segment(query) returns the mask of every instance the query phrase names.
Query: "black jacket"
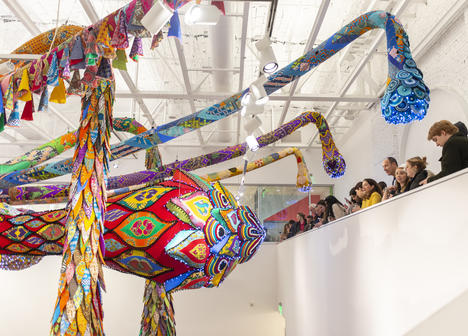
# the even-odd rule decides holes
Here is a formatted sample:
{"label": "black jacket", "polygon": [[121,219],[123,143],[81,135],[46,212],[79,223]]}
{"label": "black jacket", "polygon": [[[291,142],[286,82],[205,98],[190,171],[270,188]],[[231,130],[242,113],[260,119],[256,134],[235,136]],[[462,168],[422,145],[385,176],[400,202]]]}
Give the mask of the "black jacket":
{"label": "black jacket", "polygon": [[427,178],[428,174],[427,170],[422,170],[416,174],[410,182],[410,184],[406,191],[412,190],[420,186],[420,182]]}
{"label": "black jacket", "polygon": [[427,182],[431,182],[455,172],[463,169],[468,167],[468,138],[464,136],[462,132],[458,132],[450,137],[446,142],[443,147],[442,152],[442,157],[438,160],[441,161],[441,169],[440,173],[429,178]]}

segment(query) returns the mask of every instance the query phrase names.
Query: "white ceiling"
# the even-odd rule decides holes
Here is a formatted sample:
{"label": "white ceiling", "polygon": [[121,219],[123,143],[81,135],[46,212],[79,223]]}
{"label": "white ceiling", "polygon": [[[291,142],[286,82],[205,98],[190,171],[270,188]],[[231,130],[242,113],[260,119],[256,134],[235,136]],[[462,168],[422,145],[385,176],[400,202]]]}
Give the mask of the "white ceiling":
{"label": "white ceiling", "polygon": [[[183,36],[182,45],[176,38],[165,38],[156,50],[149,50],[149,40],[144,41],[144,55],[137,64],[130,60],[128,64],[128,74],[116,72],[116,99],[114,116],[133,116],[147,127],[163,124],[216,103],[246,87],[259,76],[259,68],[254,53],[254,43],[268,32],[268,23],[273,12],[271,35],[272,44],[281,68],[303,54],[309,48],[317,45],[354,18],[367,11],[376,9],[401,12],[399,17],[407,28],[413,46],[424,43],[424,34],[416,33],[424,19],[418,15],[428,6],[423,0],[278,0],[274,11],[275,1],[225,1],[227,16],[215,27],[188,26],[183,23],[183,16],[189,4],[180,10]],[[370,32],[298,81],[275,93],[275,100],[270,100],[262,116],[262,132],[268,132],[307,110],[321,111],[327,117],[336,140],[348,131],[359,113],[365,113],[369,105],[378,98],[385,83],[386,75],[385,39],[377,32]],[[37,34],[55,27],[56,23],[58,0],[2,0],[0,4],[0,54],[7,54]],[[15,150],[0,156],[5,157],[14,156],[65,133],[78,125],[80,103],[78,98],[70,97],[65,105],[55,104],[48,113],[36,113],[34,122],[23,122],[23,127],[15,129],[9,128],[0,134],[0,148],[14,144]],[[242,142],[245,136],[236,113],[225,121],[213,124],[169,142],[165,146],[183,147],[206,145],[221,147]],[[86,25],[125,5],[130,0],[61,0],[59,23]],[[293,138],[276,146],[317,146],[316,130],[308,125]],[[119,132],[118,137],[124,139],[129,136]],[[119,141],[114,134],[112,142]]]}

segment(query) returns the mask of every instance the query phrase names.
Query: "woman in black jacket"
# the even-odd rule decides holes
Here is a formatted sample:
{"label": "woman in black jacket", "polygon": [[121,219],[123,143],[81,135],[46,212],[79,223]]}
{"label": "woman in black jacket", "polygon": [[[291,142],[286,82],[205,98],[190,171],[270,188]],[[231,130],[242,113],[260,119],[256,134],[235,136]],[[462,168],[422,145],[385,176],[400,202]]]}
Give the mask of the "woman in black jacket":
{"label": "woman in black jacket", "polygon": [[421,158],[420,156],[411,158],[406,161],[406,173],[411,179],[409,183],[409,188],[406,190],[412,190],[420,186],[422,182],[426,180],[428,176],[428,171],[425,169],[427,165],[426,161],[426,157]]}
{"label": "woman in black jacket", "polygon": [[442,146],[442,156],[439,160],[441,163],[441,169],[440,173],[428,178],[426,182],[431,182],[455,172],[468,167],[468,137],[449,121],[443,120],[433,124],[428,133],[428,140],[434,141],[437,146]]}

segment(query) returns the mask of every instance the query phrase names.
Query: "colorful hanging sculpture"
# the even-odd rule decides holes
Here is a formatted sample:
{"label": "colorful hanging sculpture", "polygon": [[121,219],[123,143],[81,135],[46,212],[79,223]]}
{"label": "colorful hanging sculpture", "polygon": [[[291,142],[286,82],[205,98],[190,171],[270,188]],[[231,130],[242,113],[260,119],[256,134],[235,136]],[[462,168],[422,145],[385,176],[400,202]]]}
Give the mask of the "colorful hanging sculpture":
{"label": "colorful hanging sculpture", "polygon": [[[222,162],[244,155],[248,147],[245,142],[234,146],[230,146],[217,151],[186,160],[173,162],[156,169],[138,172],[109,178],[108,189],[126,188],[133,185],[138,185],[168,178],[177,168],[186,171],[190,171]],[[305,112],[297,117],[273,131],[257,138],[260,147],[264,147],[281,139],[311,122],[315,124],[319,132],[322,148],[322,162],[325,172],[331,177],[338,177],[344,174],[346,167],[345,162],[335,144],[329,127],[324,117],[319,112]],[[64,197],[68,196],[68,185],[49,185],[51,186],[21,187],[0,189],[0,200],[14,204],[58,202],[52,198]],[[16,172],[4,175],[4,180],[0,179],[0,186],[9,180],[33,182],[62,174],[56,167],[52,176],[44,171],[57,164],[52,164],[41,166],[23,171]]]}
{"label": "colorful hanging sculpture", "polygon": [[[166,291],[218,286],[238,264],[248,261],[255,253],[265,237],[265,230],[254,213],[247,206],[240,206],[231,193],[218,182],[213,185],[193,175],[177,171],[172,179],[152,187],[145,188],[109,199],[104,224],[105,229],[104,240],[106,265],[117,270],[150,279],[164,285]],[[0,240],[1,268],[16,270],[20,267],[12,261],[17,257],[33,256],[36,263],[37,257],[62,254],[65,235],[65,223],[68,212],[64,209],[35,213],[9,212],[0,208],[1,213],[0,230]],[[30,266],[33,262],[29,261],[24,267]]]}
{"label": "colorful hanging sculpture", "polygon": [[[30,170],[40,159],[35,159],[21,171],[7,169],[0,182],[4,188],[74,172],[70,198],[70,215],[63,211],[39,214],[30,213],[12,214],[16,211],[3,206],[0,246],[1,266],[11,269],[33,265],[42,255],[64,253],[59,290],[51,335],[103,335],[102,322],[100,260],[109,243],[108,263],[115,268],[148,278],[161,284],[155,293],[164,297],[167,290],[218,285],[237,263],[249,260],[264,237],[263,229],[249,208],[235,206],[235,200],[219,185],[211,187],[200,179],[177,173],[173,180],[117,196],[105,207],[107,168],[108,161],[170,140],[237,112],[241,106],[240,102],[248,89],[234,95],[217,104],[179,120],[142,133],[109,149],[108,141],[112,114],[112,104],[104,103],[97,97],[104,78],[113,81],[110,59],[119,54],[119,49],[128,47],[128,32],[139,38],[148,35],[139,20],[151,7],[155,0],[132,0],[128,5],[112,13],[96,24],[86,28],[39,59],[24,66],[3,80],[6,113],[1,117],[12,126],[19,126],[19,112],[16,108],[16,98],[28,99],[31,93],[42,93],[38,110],[47,105],[47,99],[63,104],[66,92],[63,79],[69,79],[71,70],[84,69],[83,78],[74,78],[69,93],[84,95],[79,142],[74,158]],[[428,108],[429,92],[410,54],[408,38],[401,25],[391,14],[378,11],[362,15],[318,46],[287,66],[270,76],[264,86],[268,95],[308,72],[369,30],[379,28],[386,30],[389,62],[388,87],[381,102],[383,116],[389,123],[405,123],[424,117]],[[305,115],[281,127],[281,131],[268,134],[263,144],[270,143],[310,121],[311,115]],[[331,156],[324,155],[324,167],[331,176],[340,176],[344,171],[344,160],[333,151]],[[158,307],[165,310],[164,329],[150,329],[162,334],[171,334],[173,329],[173,314],[171,304],[164,300],[156,300]],[[226,157],[236,157],[246,150],[245,143],[228,149]],[[135,184],[128,180],[109,181],[118,187]],[[22,118],[32,119],[34,106],[28,106]],[[154,181],[156,174],[150,172],[136,177]],[[48,98],[47,84],[59,84]],[[158,243],[160,236],[167,237],[155,250],[146,247]],[[24,77],[19,93],[13,84]],[[67,195],[63,188],[50,191],[58,195]],[[193,169],[197,164],[193,160],[183,163]],[[158,173],[169,177],[176,165],[167,171]],[[174,9],[187,1],[173,3]],[[323,148],[332,147],[329,143],[322,141]],[[112,226],[104,232],[103,222]],[[68,215],[67,227],[60,226]],[[135,54],[142,53],[137,42]],[[48,222],[40,216],[51,215]],[[322,124],[318,129],[327,130]]]}

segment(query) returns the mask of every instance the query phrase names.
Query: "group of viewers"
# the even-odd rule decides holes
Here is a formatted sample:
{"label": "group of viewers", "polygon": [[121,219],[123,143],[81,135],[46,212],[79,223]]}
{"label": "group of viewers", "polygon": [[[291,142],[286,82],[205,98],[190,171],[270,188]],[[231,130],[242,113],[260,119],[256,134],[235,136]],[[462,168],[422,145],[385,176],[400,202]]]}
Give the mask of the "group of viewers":
{"label": "group of viewers", "polygon": [[382,167],[387,174],[393,177],[392,185],[388,186],[383,181],[377,182],[370,177],[358,182],[349,192],[350,200],[346,199],[346,204],[342,203],[333,196],[329,196],[315,204],[310,205],[308,217],[301,213],[297,213],[297,221],[291,220],[285,224],[281,237],[281,241],[300,233],[318,227],[329,222],[396,196],[430,182],[434,181],[450,174],[468,167],[468,147],[467,128],[464,123],[460,122],[453,124],[449,121],[443,120],[433,124],[429,130],[427,138],[442,148],[441,165],[441,171],[435,175],[427,169],[426,158],[417,156],[406,160],[405,165],[399,166],[397,160],[392,157],[388,157],[383,160]]}

